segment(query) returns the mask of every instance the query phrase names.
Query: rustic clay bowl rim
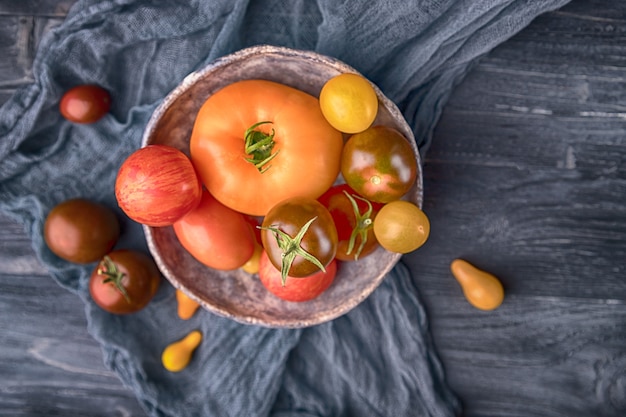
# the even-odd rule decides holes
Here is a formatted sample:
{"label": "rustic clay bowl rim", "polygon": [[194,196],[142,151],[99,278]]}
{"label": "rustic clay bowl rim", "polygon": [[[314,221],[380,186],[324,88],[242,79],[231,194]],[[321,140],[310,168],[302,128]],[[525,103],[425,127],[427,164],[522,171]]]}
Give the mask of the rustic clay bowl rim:
{"label": "rustic clay bowl rim", "polygon": [[[401,254],[393,254],[379,247],[374,253],[356,262],[341,263],[335,283],[317,299],[308,302],[296,303],[280,300],[261,288],[267,294],[265,299],[254,304],[254,299],[246,299],[247,289],[252,286],[261,286],[257,276],[240,271],[216,271],[199,264],[177,243],[171,227],[159,228],[143,226],[148,247],[163,275],[174,287],[183,291],[207,310],[241,323],[276,328],[299,328],[312,326],[332,320],[346,313],[361,303],[378,287],[386,275],[401,258]],[[352,67],[336,59],[313,52],[267,45],[261,45],[244,49],[217,59],[203,68],[190,74],[168,95],[154,111],[146,127],[142,140],[142,147],[155,143],[167,143],[189,154],[188,145],[189,125],[186,134],[171,135],[179,139],[155,138],[163,133],[163,120],[176,113],[177,107],[194,101],[196,106],[191,109],[194,117],[199,106],[198,101],[204,101],[208,96],[200,98],[193,96],[201,83],[218,85],[208,88],[213,92],[220,88],[220,77],[231,78],[229,82],[249,78],[265,78],[281,82],[281,71],[291,71],[280,67],[283,61],[288,65],[294,64],[317,69],[327,79],[340,73],[360,73]],[[386,97],[376,85],[372,84],[378,96],[381,111],[374,124],[392,125],[408,138],[417,160],[418,173],[415,185],[405,198],[422,207],[423,194],[421,161],[412,130],[395,104]],[[178,270],[188,265],[196,271],[203,271],[206,279],[225,284],[231,299],[211,298],[221,291],[210,291],[202,287],[194,287],[199,281],[198,277],[181,275]],[[235,71],[255,59],[269,59],[277,71],[260,70],[265,74],[238,74],[226,73],[226,68]],[[366,282],[351,292],[346,283],[342,283],[343,290],[348,292],[348,297],[337,300],[332,299],[333,291],[339,279],[363,279],[358,274],[365,271]],[[304,77],[301,85],[291,85],[314,94],[320,90],[324,81],[310,82]],[[172,253],[185,259],[180,262],[167,259]],[[230,286],[236,283],[243,292],[232,292]],[[354,268],[360,262],[368,262],[366,269]],[[300,80],[292,79],[284,84],[299,84]],[[264,310],[270,303],[275,310]],[[242,308],[233,301],[241,301]],[[172,132],[179,128],[174,124]]]}

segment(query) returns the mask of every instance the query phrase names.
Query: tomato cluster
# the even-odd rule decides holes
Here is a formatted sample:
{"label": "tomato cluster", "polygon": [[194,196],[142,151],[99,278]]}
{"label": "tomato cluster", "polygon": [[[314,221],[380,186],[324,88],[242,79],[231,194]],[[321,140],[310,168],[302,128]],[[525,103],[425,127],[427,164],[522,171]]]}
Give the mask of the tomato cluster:
{"label": "tomato cluster", "polygon": [[95,303],[103,309],[113,314],[127,314],[136,312],[144,308],[154,297],[160,285],[161,275],[153,259],[148,255],[138,251],[125,249],[114,249],[120,235],[120,225],[116,215],[110,208],[100,203],[81,198],[77,198],[64,201],[56,205],[48,214],[44,223],[43,234],[44,240],[51,252],[64,260],[78,264],[88,264],[99,261],[92,271],[89,284],[89,291]]}
{"label": "tomato cluster", "polygon": [[[127,314],[136,312],[144,308],[154,297],[160,285],[161,275],[152,257],[142,252],[125,249],[114,249],[120,237],[121,230],[119,221],[115,213],[106,205],[83,198],[73,198],[55,205],[47,215],[43,227],[43,239],[50,251],[62,259],[75,264],[84,264],[97,263],[91,274],[89,282],[89,292],[94,302],[104,310],[116,314]],[[71,123],[88,124],[97,122],[109,112],[111,105],[111,96],[103,87],[93,84],[82,84],[68,89],[59,100],[59,113]],[[158,201],[159,207],[167,206],[167,202]]]}
{"label": "tomato cluster", "polygon": [[381,247],[399,253],[411,252],[423,244],[429,233],[428,219],[416,205],[402,199],[416,182],[417,162],[408,140],[394,128],[374,124],[378,110],[377,94],[369,81],[357,74],[342,74],[327,81],[318,98],[288,86],[264,80],[245,80],[230,84],[208,98],[198,112],[190,139],[189,157],[178,150],[165,145],[150,145],[137,151],[121,164],[116,183],[116,197],[121,208],[132,220],[155,227],[171,225],[180,243],[195,259],[211,268],[222,270],[242,269],[259,275],[261,282],[278,297],[292,301],[304,301],[316,297],[333,283],[340,262],[357,261]]}

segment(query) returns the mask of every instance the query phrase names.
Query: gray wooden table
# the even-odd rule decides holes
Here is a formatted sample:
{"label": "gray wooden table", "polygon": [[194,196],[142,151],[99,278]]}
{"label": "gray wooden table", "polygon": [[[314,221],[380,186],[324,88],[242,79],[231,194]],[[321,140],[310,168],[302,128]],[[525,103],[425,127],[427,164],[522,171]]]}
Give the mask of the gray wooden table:
{"label": "gray wooden table", "polygon": [[[539,17],[530,26],[485,57],[455,91],[438,126],[434,142],[425,159],[425,209],[432,221],[431,239],[425,247],[406,259],[414,265],[422,299],[428,310],[432,332],[451,386],[463,401],[465,416],[618,417],[626,414],[626,1],[574,1],[564,8]],[[99,346],[88,336],[81,300],[56,285],[36,259],[21,227],[0,213],[0,416],[144,416],[133,394],[103,367]],[[44,31],[61,22],[73,0],[0,0],[0,102],[5,102],[16,88],[30,82],[33,54]],[[501,277],[508,295],[501,308],[493,312],[481,312],[468,305],[448,270],[449,261],[461,256]]]}

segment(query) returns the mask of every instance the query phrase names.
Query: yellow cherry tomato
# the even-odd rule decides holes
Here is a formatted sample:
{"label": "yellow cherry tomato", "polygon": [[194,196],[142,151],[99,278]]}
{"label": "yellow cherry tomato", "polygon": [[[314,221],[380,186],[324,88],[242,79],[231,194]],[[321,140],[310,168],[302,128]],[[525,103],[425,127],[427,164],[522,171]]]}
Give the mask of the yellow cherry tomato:
{"label": "yellow cherry tomato", "polygon": [[322,113],[330,125],[341,132],[352,134],[363,131],[372,125],[378,112],[378,99],[372,84],[361,75],[350,73],[345,73],[334,77],[327,81],[320,92],[319,100]]}
{"label": "yellow cherry tomato", "polygon": [[259,263],[263,249],[262,245],[256,242],[253,254],[249,260],[241,267],[245,272],[252,274],[258,273],[259,269]]}
{"label": "yellow cherry tomato", "polygon": [[396,253],[408,253],[421,247],[427,241],[430,231],[430,223],[428,218],[422,210],[414,204],[403,200],[395,200],[382,207],[374,220],[374,233],[380,245],[388,251]]}

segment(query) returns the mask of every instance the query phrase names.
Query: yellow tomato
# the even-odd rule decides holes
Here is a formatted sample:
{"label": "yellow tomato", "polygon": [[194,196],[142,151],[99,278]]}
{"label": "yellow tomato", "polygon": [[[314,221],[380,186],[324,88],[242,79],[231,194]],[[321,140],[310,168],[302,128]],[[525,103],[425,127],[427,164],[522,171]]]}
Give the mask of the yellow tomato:
{"label": "yellow tomato", "polygon": [[378,111],[378,99],[375,91],[370,82],[359,74],[345,73],[334,77],[325,83],[320,93],[319,100],[322,113],[331,126],[342,132],[350,134],[361,132],[371,126],[375,119]]}
{"label": "yellow tomato", "polygon": [[251,257],[241,268],[246,272],[252,274],[258,273],[259,269],[259,263],[263,250],[263,246],[257,242],[255,245],[254,251]]}
{"label": "yellow tomato", "polygon": [[403,200],[397,200],[389,203],[382,207],[374,220],[374,233],[380,245],[388,251],[398,253],[408,253],[418,248],[424,244],[428,238],[430,231],[430,223],[428,218],[422,210],[414,204]]}

